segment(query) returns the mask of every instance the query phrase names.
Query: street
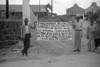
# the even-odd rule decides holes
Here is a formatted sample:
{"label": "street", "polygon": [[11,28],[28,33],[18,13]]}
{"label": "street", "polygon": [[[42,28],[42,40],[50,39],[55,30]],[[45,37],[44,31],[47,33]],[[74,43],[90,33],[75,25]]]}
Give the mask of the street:
{"label": "street", "polygon": [[20,61],[14,62],[2,63],[0,66],[1,67],[100,67],[100,57],[99,59],[100,55],[99,53],[86,52],[82,52],[84,53],[77,53],[70,55],[64,55],[56,57],[51,57],[39,60],[34,60]]}

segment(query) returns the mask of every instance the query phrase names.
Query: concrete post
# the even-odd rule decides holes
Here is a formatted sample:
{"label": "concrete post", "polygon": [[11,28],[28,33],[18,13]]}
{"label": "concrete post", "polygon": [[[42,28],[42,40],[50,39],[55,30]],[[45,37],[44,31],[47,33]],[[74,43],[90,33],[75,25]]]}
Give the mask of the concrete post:
{"label": "concrete post", "polygon": [[29,0],[23,0],[23,7],[22,5],[23,9],[23,25],[24,23],[24,19],[27,18],[28,18],[30,24],[30,9],[29,4]]}
{"label": "concrete post", "polygon": [[[24,23],[24,19],[27,18],[28,18],[29,22],[29,23],[33,28],[34,26],[34,21],[37,21],[37,19],[35,15],[33,13],[31,7],[30,9],[29,1],[31,0],[23,0],[23,25]],[[31,45],[37,40],[36,32],[36,29],[31,29],[31,43],[30,41]]]}

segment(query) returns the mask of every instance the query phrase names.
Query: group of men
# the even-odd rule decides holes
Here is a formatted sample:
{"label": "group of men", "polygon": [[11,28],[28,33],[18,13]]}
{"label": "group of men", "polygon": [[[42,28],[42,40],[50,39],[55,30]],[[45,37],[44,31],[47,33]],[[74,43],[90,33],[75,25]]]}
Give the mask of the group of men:
{"label": "group of men", "polygon": [[[87,26],[87,31],[85,32],[87,32],[86,36],[88,40],[87,46],[88,48],[88,50],[86,51],[93,52],[97,49],[98,45],[99,47],[99,42],[97,41],[100,41],[100,36],[99,38],[100,35],[100,33],[99,33],[98,32],[100,32],[100,24],[99,20],[98,22],[93,22],[95,21],[91,22],[90,21],[88,28]],[[83,36],[83,30],[82,32],[83,28],[82,30],[83,26],[82,22],[80,22],[80,18],[78,17],[76,17],[73,23],[74,23],[73,28],[75,32],[74,39],[75,44],[73,45],[75,45],[74,48],[75,48],[74,51],[75,52],[80,52],[81,50],[81,39]],[[99,34],[98,36],[97,33],[98,33]],[[98,38],[97,39],[97,37],[98,37]]]}
{"label": "group of men", "polygon": [[[31,26],[28,22],[29,22],[28,18],[26,18],[24,19],[24,24],[22,25],[22,39],[23,39],[24,47],[23,50],[21,51],[22,55],[26,55],[27,56],[28,55],[28,50],[30,46],[30,37],[31,37],[31,30],[30,29],[32,28],[32,29],[35,29],[35,27],[36,25],[34,24],[34,27]],[[82,22],[80,22],[80,18],[78,17],[75,18],[75,20],[74,20],[73,28],[75,32],[75,35],[74,35],[74,42],[76,43],[74,44],[74,52],[80,52],[81,51],[81,37],[82,37],[82,27],[83,25],[82,25]],[[94,23],[90,23],[90,25],[88,26],[88,28],[87,28],[87,38],[89,41],[87,45],[88,45],[88,51],[93,51],[94,52],[97,46],[95,48],[95,36],[94,35],[96,30],[96,25]],[[97,41],[96,44],[97,44]],[[35,22],[36,23],[36,22]]]}

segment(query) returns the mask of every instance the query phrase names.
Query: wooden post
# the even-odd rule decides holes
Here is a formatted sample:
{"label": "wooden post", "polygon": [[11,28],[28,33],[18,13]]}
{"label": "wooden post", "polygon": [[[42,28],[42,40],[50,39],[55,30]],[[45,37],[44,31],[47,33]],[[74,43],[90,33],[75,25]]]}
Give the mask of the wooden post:
{"label": "wooden post", "polygon": [[40,13],[40,0],[39,1],[39,10],[38,17],[38,21],[39,23]]}
{"label": "wooden post", "polygon": [[9,0],[6,0],[6,18],[9,18]]}
{"label": "wooden post", "polygon": [[51,0],[51,8],[52,6],[51,13],[51,17],[52,19],[53,7],[53,0]]}

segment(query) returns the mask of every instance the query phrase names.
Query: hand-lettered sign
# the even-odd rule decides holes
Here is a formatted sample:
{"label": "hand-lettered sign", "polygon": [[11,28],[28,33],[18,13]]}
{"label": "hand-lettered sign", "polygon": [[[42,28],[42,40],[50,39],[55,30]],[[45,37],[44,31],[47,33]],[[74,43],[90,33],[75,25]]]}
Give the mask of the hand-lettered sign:
{"label": "hand-lettered sign", "polygon": [[71,34],[72,26],[67,22],[39,22],[37,25],[36,32],[37,30],[37,40],[72,40],[72,32]]}

